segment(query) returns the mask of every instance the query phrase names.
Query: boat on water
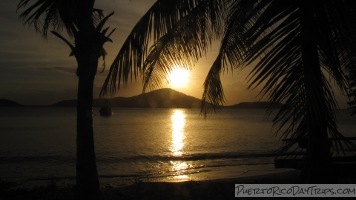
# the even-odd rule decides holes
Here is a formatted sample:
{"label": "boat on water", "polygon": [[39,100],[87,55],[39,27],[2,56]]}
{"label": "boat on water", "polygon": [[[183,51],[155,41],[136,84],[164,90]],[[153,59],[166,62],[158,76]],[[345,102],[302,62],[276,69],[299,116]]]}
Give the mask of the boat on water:
{"label": "boat on water", "polygon": [[103,116],[109,116],[113,115],[113,112],[110,106],[102,106],[99,111],[100,115]]}

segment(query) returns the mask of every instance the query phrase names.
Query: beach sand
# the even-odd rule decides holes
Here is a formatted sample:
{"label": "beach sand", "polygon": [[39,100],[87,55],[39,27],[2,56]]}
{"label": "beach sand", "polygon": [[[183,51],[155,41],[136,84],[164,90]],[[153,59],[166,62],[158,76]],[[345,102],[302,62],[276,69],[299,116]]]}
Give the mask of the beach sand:
{"label": "beach sand", "polygon": [[300,172],[295,170],[290,171],[252,176],[248,176],[235,178],[198,181],[172,182],[141,182],[133,184],[133,185],[120,188],[105,188],[103,195],[104,199],[170,199],[174,200],[183,199],[235,199],[235,184],[275,184],[300,183]]}
{"label": "beach sand", "polygon": [[[298,184],[302,183],[299,170],[289,170],[275,173],[262,174],[233,178],[198,181],[170,182],[147,182],[137,181],[130,185],[119,187],[103,186],[101,200],[114,200],[118,199],[123,200],[137,200],[142,199],[146,200],[157,199],[186,200],[227,199],[235,199],[235,184]],[[54,200],[75,199],[74,191],[73,187],[63,188],[51,184],[45,187],[41,187],[29,189],[10,189],[6,183],[2,183],[0,186],[0,200],[15,199],[37,199],[49,199]],[[338,183],[355,183],[355,177],[344,177],[338,179]]]}
{"label": "beach sand", "polygon": [[[109,185],[103,186],[101,199],[106,200],[122,199],[126,200],[151,199],[213,199],[234,199],[234,192],[235,184],[260,184],[273,183],[277,184],[290,183],[300,183],[300,172],[293,170],[275,173],[258,174],[233,178],[198,181],[170,182],[149,182],[137,181],[130,185],[119,187],[113,187]],[[22,188],[17,186],[13,187],[13,184],[2,181],[0,184],[0,200],[15,199],[19,199],[23,200],[30,199],[55,199],[53,200],[75,199],[74,191],[73,187],[62,188],[57,186],[55,183],[51,183],[45,186],[31,188]]]}

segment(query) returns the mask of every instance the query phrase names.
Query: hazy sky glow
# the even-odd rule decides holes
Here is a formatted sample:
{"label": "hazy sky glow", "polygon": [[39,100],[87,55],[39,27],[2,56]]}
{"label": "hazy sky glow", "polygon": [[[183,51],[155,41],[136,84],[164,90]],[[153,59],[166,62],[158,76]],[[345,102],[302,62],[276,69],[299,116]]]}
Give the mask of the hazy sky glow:
{"label": "hazy sky glow", "polygon": [[[74,57],[69,57],[70,49],[58,39],[50,35],[47,40],[41,38],[40,34],[35,32],[33,28],[24,26],[18,18],[16,11],[17,0],[0,0],[0,24],[0,98],[4,98],[11,99],[23,104],[30,104],[34,105],[45,104],[51,104],[64,99],[72,99],[76,98],[77,78],[75,74],[76,66],[76,62]],[[109,21],[109,26],[118,28],[112,37],[114,44],[107,43],[105,47],[108,53],[106,71],[97,74],[95,84],[95,94],[94,98],[98,98],[99,92],[110,65],[130,31],[137,22],[155,1],[153,0],[110,0],[98,1],[96,7],[104,10],[106,14],[114,10],[115,14]],[[223,82],[226,99],[226,104],[230,105],[245,101],[256,101],[260,99],[255,97],[259,94],[257,90],[252,91],[247,89],[247,70],[241,73],[229,71],[223,75]],[[186,94],[200,98],[203,91],[203,82],[211,64],[215,58],[216,52],[213,50],[201,59],[189,74],[189,83],[187,87],[173,88]],[[140,94],[142,90],[142,86],[140,82],[134,82],[126,88],[121,89],[118,96],[130,96]],[[346,107],[345,98],[336,93],[341,107]],[[99,72],[103,66],[99,66]]]}

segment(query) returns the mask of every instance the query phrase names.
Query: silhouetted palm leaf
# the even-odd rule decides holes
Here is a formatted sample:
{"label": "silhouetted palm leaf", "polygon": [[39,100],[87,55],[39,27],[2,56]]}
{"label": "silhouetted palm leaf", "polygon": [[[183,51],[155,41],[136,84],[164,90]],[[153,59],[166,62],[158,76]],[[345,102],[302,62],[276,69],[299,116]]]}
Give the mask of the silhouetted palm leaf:
{"label": "silhouetted palm leaf", "polygon": [[[125,84],[130,80],[136,79],[142,73],[144,76],[144,89],[157,87],[161,85],[163,79],[174,66],[176,64],[189,68],[193,61],[200,57],[210,43],[214,35],[218,33],[220,29],[215,27],[221,26],[221,18],[223,1],[205,0],[176,0],[172,1],[157,1],[141,19],[136,25],[130,34],[114,61],[110,69],[108,77],[105,82],[101,94],[113,93],[120,88],[121,84]],[[149,44],[154,46],[150,49],[148,48]]]}
{"label": "silhouetted palm leaf", "polygon": [[[69,0],[21,0],[17,6],[18,10],[23,9],[25,10],[19,15],[24,21],[25,24],[32,25],[34,26],[35,30],[40,32],[44,38],[48,36],[48,30],[52,30],[59,31],[65,28],[69,35],[73,36],[77,31],[78,26],[80,26],[78,18],[82,12],[87,12],[87,9],[85,9],[81,6],[81,2],[77,1]],[[99,23],[104,16],[102,10],[98,9],[93,9],[89,11],[94,22]]]}
{"label": "silhouetted palm leaf", "polygon": [[[279,131],[283,132],[284,136],[297,139],[302,138],[314,131],[326,129],[330,136],[336,138],[344,137],[337,130],[335,115],[336,104],[331,86],[325,75],[329,75],[342,89],[346,88],[344,73],[346,63],[344,58],[353,57],[348,53],[347,36],[352,34],[351,30],[355,30],[352,12],[347,12],[349,4],[345,1],[336,3],[336,1],[316,1],[312,2],[296,1],[284,1],[273,0],[263,11],[259,17],[255,19],[254,24],[245,35],[246,44],[251,46],[245,59],[250,63],[261,57],[261,59],[252,71],[250,87],[256,87],[263,84],[261,95],[269,98],[272,103],[279,102],[286,102],[274,119]],[[314,57],[316,61],[313,65],[307,64],[305,56],[310,46],[316,50]],[[305,12],[312,12],[313,18],[307,18]],[[336,147],[342,147],[339,143],[335,143]],[[313,27],[308,26],[304,23],[311,23]],[[310,50],[308,56],[314,53]],[[346,31],[345,27],[351,28]]]}
{"label": "silhouetted palm leaf", "polygon": [[[209,47],[214,37],[220,30],[221,16],[222,12],[214,12],[212,13],[210,9],[212,9],[218,1],[208,1],[201,3],[193,8],[190,14],[186,15],[176,24],[175,28],[170,30],[155,43],[150,50],[149,54],[146,59],[143,66],[144,79],[144,92],[147,88],[154,89],[161,86],[162,81],[173,68],[177,67],[183,67],[190,69],[194,64],[204,53]],[[217,14],[220,18],[215,18]],[[221,8],[213,10],[221,10]]]}
{"label": "silhouetted palm leaf", "polygon": [[[46,37],[49,29],[52,28],[56,30],[60,29],[62,26],[69,27],[70,25],[62,22],[60,15],[61,11],[61,1],[55,0],[39,0],[35,1],[27,0],[21,0],[18,5],[18,9],[28,7],[20,15],[21,18],[23,18],[25,23],[28,24],[33,25],[36,30],[40,32],[45,37]],[[34,2],[30,6],[26,5],[30,2]]]}

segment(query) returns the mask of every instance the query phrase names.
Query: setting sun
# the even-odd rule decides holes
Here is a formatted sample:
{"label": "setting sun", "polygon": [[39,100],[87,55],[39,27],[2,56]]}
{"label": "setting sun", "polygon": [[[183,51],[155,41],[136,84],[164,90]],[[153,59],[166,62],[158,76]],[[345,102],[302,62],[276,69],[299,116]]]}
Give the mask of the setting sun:
{"label": "setting sun", "polygon": [[187,86],[187,84],[189,80],[189,71],[185,69],[177,68],[176,68],[172,70],[169,75],[169,85],[174,88],[181,88]]}

